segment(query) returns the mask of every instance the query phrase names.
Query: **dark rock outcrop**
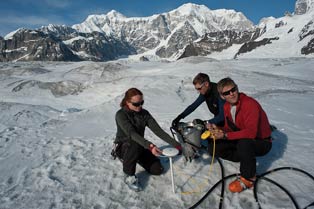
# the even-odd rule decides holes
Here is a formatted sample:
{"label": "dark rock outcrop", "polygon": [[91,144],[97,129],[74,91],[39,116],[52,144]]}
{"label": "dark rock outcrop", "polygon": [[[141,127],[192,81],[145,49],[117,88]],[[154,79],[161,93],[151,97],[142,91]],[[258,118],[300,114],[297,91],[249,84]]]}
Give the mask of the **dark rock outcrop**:
{"label": "dark rock outcrop", "polygon": [[307,55],[313,53],[314,53],[314,38],[312,38],[308,43],[308,44],[301,49],[301,54]]}
{"label": "dark rock outcrop", "polygon": [[137,51],[131,46],[125,42],[108,37],[105,34],[97,32],[89,33],[80,33],[73,29],[65,26],[53,27],[43,27],[39,30],[35,30],[21,29],[16,32],[9,38],[0,40],[0,61],[48,61],[79,61],[83,60],[100,61],[104,61],[113,60],[124,55],[134,54]]}
{"label": "dark rock outcrop", "polygon": [[35,80],[27,80],[29,81],[24,81],[16,86],[12,89],[12,92],[18,92],[27,89],[35,87],[42,89],[46,89],[50,90],[52,94],[56,97],[59,97],[69,95],[75,95],[81,93],[84,89],[85,87],[79,82],[69,80],[65,81],[53,82],[43,82]]}
{"label": "dark rock outcrop", "polygon": [[288,33],[287,31],[288,34],[292,32],[293,32],[293,28],[292,28],[290,29],[289,29]]}
{"label": "dark rock outcrop", "polygon": [[36,30],[20,29],[10,38],[6,40],[0,40],[1,53],[0,54],[0,61],[10,61],[14,60],[23,61],[35,60],[46,61],[79,61],[80,59],[58,38],[50,34],[46,34],[40,31]]}
{"label": "dark rock outcrop", "polygon": [[309,35],[313,35],[314,33],[314,23],[312,20],[310,21],[304,26],[299,34],[299,38],[300,42],[302,40]]}
{"label": "dark rock outcrop", "polygon": [[249,52],[257,48],[258,47],[263,46],[269,44],[271,44],[273,40],[279,40],[279,37],[276,37],[272,38],[265,38],[260,41],[251,41],[244,44],[243,44],[237,53],[234,57],[235,60],[240,54],[241,54]]}
{"label": "dark rock outcrop", "polygon": [[233,44],[242,44],[256,39],[260,34],[260,29],[256,29],[255,31],[250,31],[238,32],[230,30],[220,31],[208,33],[203,36],[199,41],[191,43],[185,47],[185,48],[179,59],[186,57],[193,56],[205,56],[213,52],[219,52],[229,47]]}
{"label": "dark rock outcrop", "polygon": [[165,58],[169,57],[176,53],[177,53],[185,47],[187,42],[188,43],[191,42],[199,38],[198,34],[196,32],[189,22],[186,21],[184,24],[184,27],[182,27],[174,33],[171,36],[168,42],[168,43],[167,47],[163,47],[159,49],[156,51],[156,55],[161,56],[159,57]]}
{"label": "dark rock outcrop", "polygon": [[294,13],[297,15],[301,15],[306,13],[310,8],[310,7],[314,5],[310,5],[313,4],[312,0],[297,0],[295,4],[295,9]]}
{"label": "dark rock outcrop", "polygon": [[141,61],[149,61],[149,59],[147,57],[143,56],[142,56],[138,59]]}
{"label": "dark rock outcrop", "polygon": [[285,25],[285,24],[282,20],[280,21],[279,22],[275,24],[275,28],[277,28],[281,27]]}

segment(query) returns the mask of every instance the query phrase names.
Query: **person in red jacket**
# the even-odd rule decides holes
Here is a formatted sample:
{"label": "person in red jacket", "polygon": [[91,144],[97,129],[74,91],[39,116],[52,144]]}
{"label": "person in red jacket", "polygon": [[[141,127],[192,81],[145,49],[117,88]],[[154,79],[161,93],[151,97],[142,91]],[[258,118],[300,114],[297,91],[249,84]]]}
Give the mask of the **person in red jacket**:
{"label": "person in red jacket", "polygon": [[[212,138],[216,140],[216,146],[215,155],[224,159],[235,162],[240,162],[240,174],[242,175],[228,185],[231,192],[242,192],[244,189],[253,187],[256,176],[256,156],[262,156],[268,153],[272,146],[270,125],[266,114],[259,103],[251,97],[239,92],[238,87],[234,81],[228,77],[221,80],[216,84],[221,97],[226,101],[224,105],[224,116],[225,122],[224,126],[221,130],[216,126],[211,124],[207,124],[207,128],[213,133]],[[213,141],[211,141],[208,148],[211,155],[212,153]]]}

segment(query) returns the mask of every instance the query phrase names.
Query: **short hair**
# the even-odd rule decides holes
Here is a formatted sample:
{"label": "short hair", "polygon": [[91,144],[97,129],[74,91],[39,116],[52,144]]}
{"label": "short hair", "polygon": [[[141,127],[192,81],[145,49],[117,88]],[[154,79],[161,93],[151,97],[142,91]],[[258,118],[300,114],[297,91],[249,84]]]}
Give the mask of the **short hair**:
{"label": "short hair", "polygon": [[204,73],[199,73],[194,77],[193,81],[193,85],[197,84],[201,84],[205,82],[210,82],[210,79],[208,75]]}
{"label": "short hair", "polygon": [[132,97],[138,95],[143,96],[143,94],[139,89],[135,88],[132,88],[128,89],[125,93],[125,95],[120,104],[120,107],[122,107],[126,106],[126,102],[131,100]]}
{"label": "short hair", "polygon": [[217,89],[220,94],[222,94],[222,91],[225,86],[233,85],[236,86],[238,85],[229,77],[227,77],[222,79],[217,83]]}

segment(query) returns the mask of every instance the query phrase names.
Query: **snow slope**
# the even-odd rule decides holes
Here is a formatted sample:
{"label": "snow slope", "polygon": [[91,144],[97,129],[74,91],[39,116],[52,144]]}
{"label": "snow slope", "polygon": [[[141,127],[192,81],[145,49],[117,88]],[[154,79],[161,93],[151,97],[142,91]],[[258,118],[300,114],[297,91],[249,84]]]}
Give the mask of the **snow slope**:
{"label": "snow slope", "polygon": [[[278,38],[278,40],[272,40],[270,44],[263,46],[258,47],[251,51],[240,55],[236,58],[277,58],[300,57],[305,57],[305,54],[301,54],[301,49],[306,46],[313,38],[312,33],[307,34],[306,38],[303,38],[305,31],[312,31],[313,23],[314,13],[312,9],[311,11],[305,14],[299,15],[288,15],[278,18],[269,17],[267,18],[263,18],[257,26],[259,28],[266,31],[262,35],[255,40],[253,40],[257,42],[265,39],[274,38]],[[227,59],[232,59],[238,51],[242,45],[235,44],[221,52],[215,52],[207,56],[210,57],[220,59],[222,58]],[[308,54],[306,56],[312,58],[314,54]]]}
{"label": "snow slope", "polygon": [[[268,59],[216,60],[204,57],[191,57],[174,62],[136,62],[128,59],[105,63],[83,62],[75,63],[63,62],[0,63],[0,204],[0,209],[45,208],[91,208],[95,209],[108,208],[126,209],[173,208],[188,208],[198,201],[206,191],[220,179],[220,169],[216,160],[210,173],[209,169],[211,157],[202,150],[202,156],[191,163],[185,163],[183,158],[179,156],[174,159],[176,193],[172,194],[169,161],[165,158],[160,158],[166,170],[162,176],[150,176],[140,166],[136,169],[145,191],[139,193],[131,192],[122,180],[122,164],[117,160],[111,160],[110,153],[116,130],[114,116],[125,91],[132,86],[143,90],[145,102],[144,108],[148,109],[166,131],[170,133],[169,129],[172,119],[198,96],[191,81],[198,72],[207,72],[215,83],[228,75],[238,83],[240,90],[257,99],[266,111],[272,124],[279,129],[273,133],[274,140],[272,150],[267,156],[258,158],[258,174],[277,167],[288,166],[300,168],[314,175],[313,151],[314,141],[314,99],[314,60],[302,58]],[[313,200],[314,182],[304,175],[293,171],[280,171],[267,176],[289,189],[302,209]],[[293,204],[287,196],[277,187],[265,181],[261,181],[258,192],[261,208],[293,208]],[[251,189],[239,194],[232,194],[226,190],[223,208],[258,208]],[[71,80],[81,84],[81,90],[74,93],[56,97],[49,88],[44,88],[50,81],[57,85],[59,80],[69,84]],[[216,189],[198,208],[218,208],[220,190]],[[212,117],[204,104],[184,121],[196,118],[207,119]],[[239,164],[223,161],[226,175],[238,172]],[[163,149],[167,145],[147,129],[145,136]],[[19,85],[30,80],[41,81],[41,86],[32,81],[26,85]],[[64,91],[73,86],[61,85],[57,87]],[[18,91],[11,91],[18,86]],[[191,194],[181,193],[195,191]]]}

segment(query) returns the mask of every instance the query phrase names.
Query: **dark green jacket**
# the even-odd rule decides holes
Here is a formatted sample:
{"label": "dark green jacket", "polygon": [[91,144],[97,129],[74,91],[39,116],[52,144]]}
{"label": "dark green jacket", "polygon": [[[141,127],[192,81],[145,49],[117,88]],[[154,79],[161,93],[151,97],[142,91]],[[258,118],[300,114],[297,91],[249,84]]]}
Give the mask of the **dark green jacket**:
{"label": "dark green jacket", "polygon": [[169,144],[175,147],[180,146],[180,145],[176,140],[171,137],[164,131],[161,128],[156,121],[147,110],[143,109],[139,112],[132,111],[126,108],[122,108],[117,111],[115,118],[117,127],[117,132],[115,141],[116,143],[120,142],[124,142],[128,140],[133,140],[145,148],[149,150],[149,145],[154,143],[149,141],[144,138],[145,126],[149,127],[152,131],[155,134]]}

